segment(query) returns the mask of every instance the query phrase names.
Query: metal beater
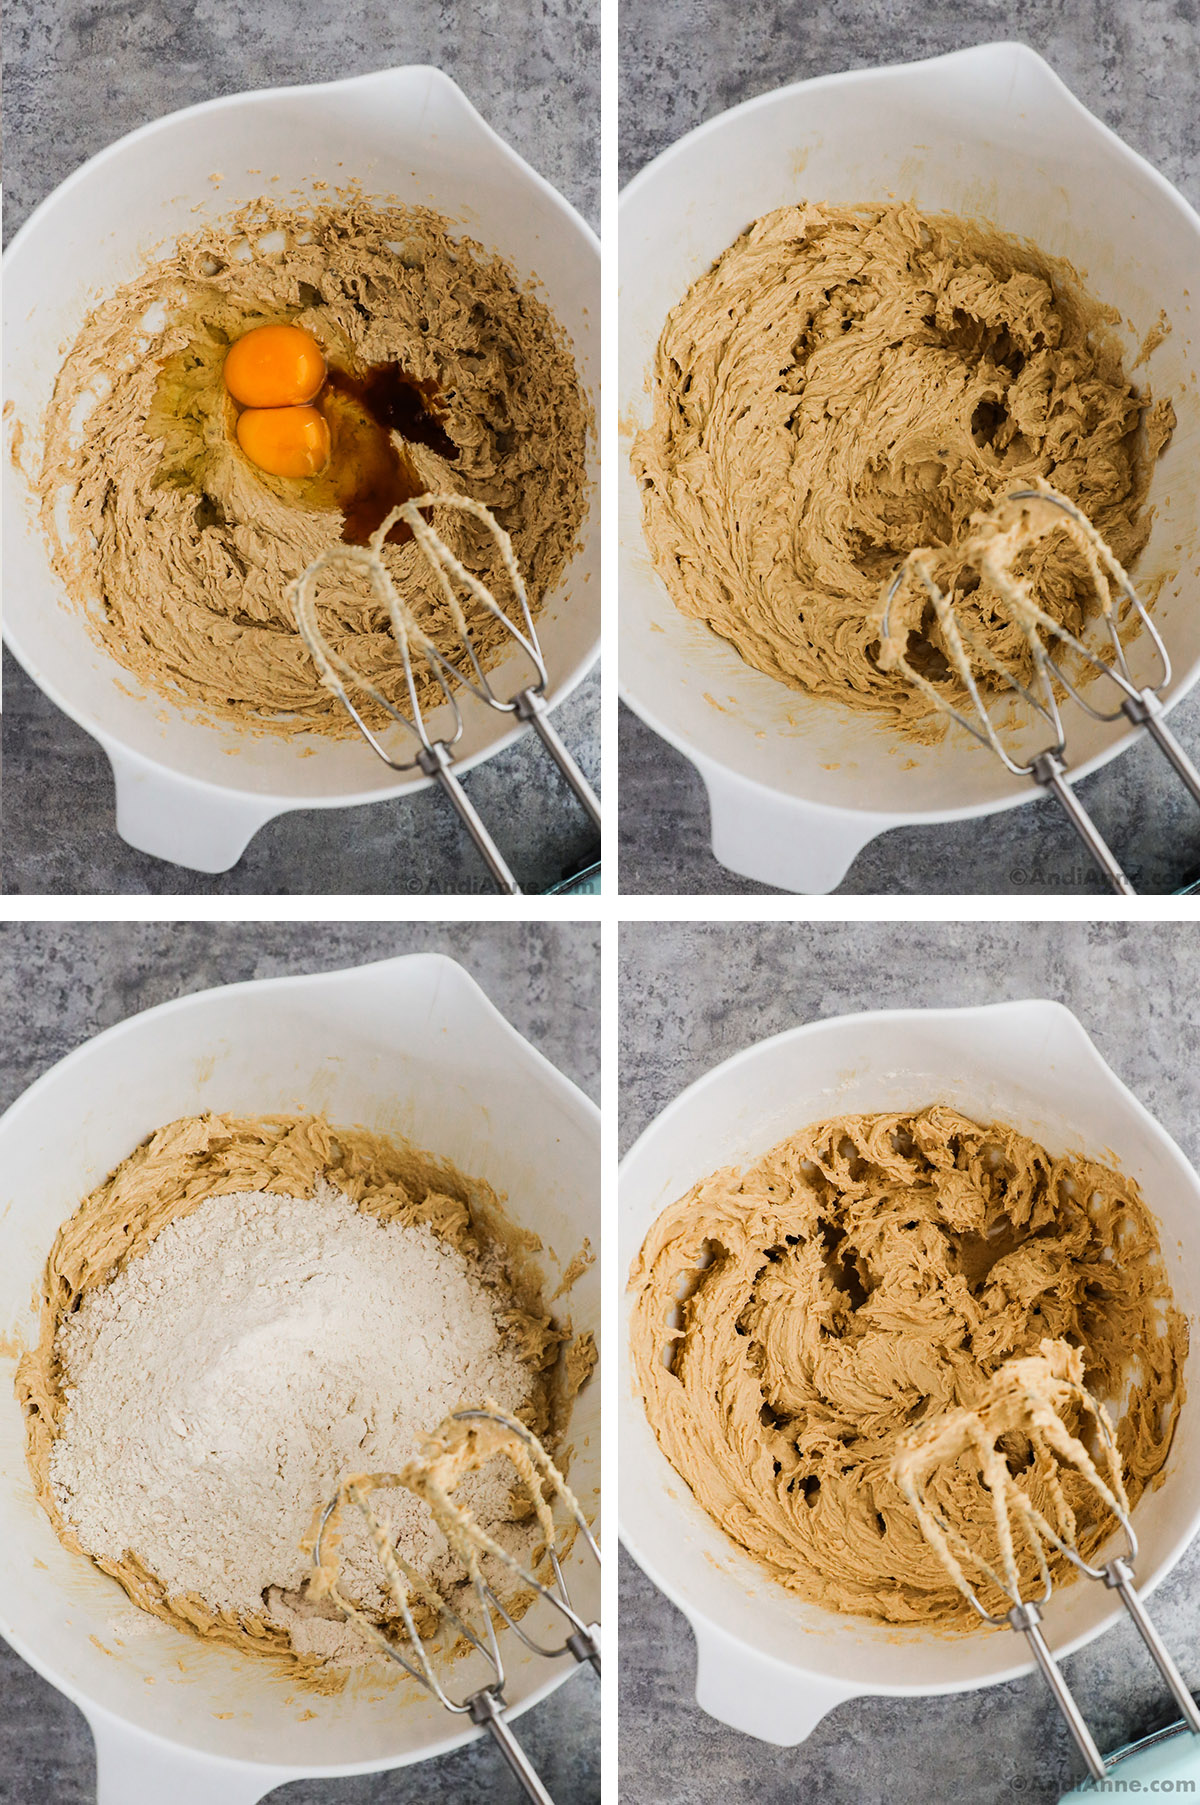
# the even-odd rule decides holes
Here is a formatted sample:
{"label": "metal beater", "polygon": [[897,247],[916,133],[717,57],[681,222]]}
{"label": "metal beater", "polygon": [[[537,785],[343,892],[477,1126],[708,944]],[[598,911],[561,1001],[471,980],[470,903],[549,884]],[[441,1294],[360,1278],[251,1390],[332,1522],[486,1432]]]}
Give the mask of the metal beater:
{"label": "metal beater", "polygon": [[[464,730],[455,690],[460,685],[485,706],[531,724],[562,775],[596,827],[600,826],[600,804],[586,777],[552,725],[545,697],[548,676],[526,591],[508,533],[484,505],[463,495],[425,494],[393,508],[363,547],[340,543],[318,555],[288,590],[296,621],[324,683],[341,702],[376,755],[394,771],[418,769],[438,781],[456,809],[501,893],[522,894],[516,880],[453,770],[453,748]],[[316,586],[320,573],[341,567],[361,569],[386,610],[402,661],[410,712],[397,707],[332,648],[317,621]],[[422,629],[396,591],[381,555],[388,532],[402,520],[435,573],[462,646],[459,663],[446,656]],[[422,513],[436,504],[470,514],[483,523],[496,541],[521,619],[518,627],[483,583],[463,566]],[[533,680],[508,698],[497,694],[481,666],[454,582],[458,583],[501,625],[532,666]],[[347,683],[363,692],[416,740],[419,748],[412,758],[398,759],[386,750],[362,716],[348,692]],[[412,659],[423,656],[452,714],[453,732],[436,738],[430,736],[418,697]]]}
{"label": "metal beater", "polygon": [[[427,1443],[426,1452],[399,1472],[356,1475],[344,1481],[319,1517],[311,1547],[314,1570],[309,1595],[329,1598],[389,1660],[396,1662],[452,1713],[464,1715],[491,1734],[528,1797],[540,1805],[554,1804],[508,1724],[504,1696],[506,1675],[495,1622],[497,1614],[531,1651],[551,1661],[568,1655],[600,1671],[599,1625],[584,1622],[572,1605],[558,1547],[560,1531],[553,1517],[553,1502],[559,1503],[595,1561],[600,1562],[599,1547],[572,1491],[537,1437],[519,1419],[489,1403],[488,1408],[456,1411]],[[483,1627],[473,1627],[398,1553],[385,1526],[368,1501],[372,1489],[399,1485],[424,1499],[470,1579]],[[533,1507],[553,1574],[549,1586],[498,1544],[452,1496],[456,1479],[500,1454],[509,1460]],[[341,1517],[348,1503],[361,1512],[404,1627],[406,1641],[393,1640],[337,1587]],[[436,1626],[451,1631],[445,1657],[464,1641],[486,1661],[491,1676],[484,1685],[463,1697],[452,1693],[439,1675],[411,1606],[414,1597],[433,1613]],[[560,1645],[548,1647],[534,1638],[483,1577],[480,1556],[491,1556],[514,1578],[546,1601],[566,1625],[567,1633]]]}
{"label": "metal beater", "polygon": [[[916,1515],[923,1533],[978,1616],[990,1626],[1008,1626],[1024,1634],[1094,1781],[1105,1778],[1107,1767],[1039,1625],[1053,1590],[1047,1550],[1053,1548],[1087,1576],[1117,1591],[1191,1731],[1200,1739],[1200,1710],[1147,1614],[1133,1583],[1139,1543],[1131,1522],[1118,1451],[1108,1415],[1083,1385],[1083,1352],[1062,1342],[1042,1341],[1040,1355],[1010,1360],[992,1378],[989,1405],[996,1420],[989,1426],[980,1410],[960,1409],[927,1419],[903,1439],[892,1473]],[[989,1493],[1000,1563],[999,1568],[966,1538],[940,1507],[930,1502],[928,1489],[937,1472],[965,1457],[974,1462],[978,1478]],[[1099,1566],[1085,1559],[1074,1542],[1076,1517],[1063,1492],[1059,1472],[1068,1468],[1081,1476],[1124,1534],[1126,1551]],[[1014,1478],[1000,1440],[1016,1431],[1029,1439],[1035,1464],[1045,1460],[1050,1472],[1049,1488],[1059,1522],[1052,1524]],[[1013,1536],[1013,1523],[1018,1524],[1036,1561],[1042,1593],[1036,1599],[1024,1598]],[[1007,1611],[988,1611],[963,1572],[962,1560],[977,1569],[1012,1603]],[[1069,1427],[1064,1416],[1078,1412],[1092,1429],[1106,1469],[1101,1473],[1084,1443]],[[1177,1755],[1171,1772],[1200,1773],[1200,1741],[1184,1749],[1186,1767],[1180,1770]]]}
{"label": "metal beater", "polygon": [[[1066,780],[1066,733],[1060,712],[1056,683],[1095,720],[1107,723],[1124,716],[1149,732],[1195,800],[1200,804],[1200,775],[1164,722],[1160,697],[1171,681],[1172,665],[1164,643],[1131,580],[1087,516],[1065,496],[1040,480],[1035,486],[1012,491],[989,512],[972,520],[972,538],[962,548],[970,565],[1021,631],[1035,670],[1031,688],[960,625],[952,598],[934,580],[929,551],[914,551],[896,573],[886,593],[882,623],[880,668],[899,670],[933,705],[990,748],[1014,775],[1027,776],[1054,795],[1114,892],[1136,895],[1121,866]],[[1038,607],[1028,582],[1012,574],[1015,531],[1030,524],[1030,504],[1044,504],[1051,512],[1038,537],[1060,529],[1079,547],[1099,596],[1111,657],[1103,657]],[[976,717],[973,721],[908,660],[904,635],[893,635],[892,610],[904,585],[915,578],[932,606],[948,662],[966,690]],[[1051,730],[1052,744],[1030,757],[1015,755],[1003,743],[982,696],[972,661],[984,665],[1003,687],[1018,694]],[[1140,685],[1127,662],[1114,586],[1127,607],[1125,620],[1134,617],[1148,637],[1160,675],[1156,684]],[[1094,706],[1063,670],[1058,651],[1061,646],[1118,688],[1118,706],[1108,713]]]}

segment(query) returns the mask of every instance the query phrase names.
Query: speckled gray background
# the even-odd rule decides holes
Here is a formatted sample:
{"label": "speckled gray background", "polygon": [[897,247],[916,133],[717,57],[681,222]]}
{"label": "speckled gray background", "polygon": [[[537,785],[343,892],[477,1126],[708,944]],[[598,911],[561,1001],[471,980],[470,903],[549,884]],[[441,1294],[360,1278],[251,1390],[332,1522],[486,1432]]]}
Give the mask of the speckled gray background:
{"label": "speckled gray background", "polygon": [[[4,22],[5,227],[11,234],[36,204],[84,160],[142,123],[204,99],[254,88],[333,79],[406,63],[435,63],[454,78],[492,126],[596,226],[599,212],[599,0],[320,0],[103,0],[10,0]],[[137,854],[115,834],[110,768],[98,746],[45,698],[11,657],[4,658],[4,888],[11,893],[302,894],[472,893],[491,890],[480,862],[444,798],[433,793],[352,810],[307,811],[281,817],[261,831],[235,869],[214,879]],[[530,736],[522,741],[465,778],[466,787],[526,890],[543,891],[584,861],[596,836]],[[599,675],[594,671],[555,714],[556,725],[594,783],[599,779]]]}
{"label": "speckled gray background", "polygon": [[[1200,203],[1200,16],[1191,0],[862,0],[839,6],[827,0],[775,0],[741,9],[719,0],[623,0],[622,15],[620,146],[622,181],[690,129],[741,101],[790,82],[837,71],[918,59],[989,41],[1020,39],[1041,53],[1082,102],[1162,171],[1194,205]],[[839,889],[842,894],[1105,893],[1055,804],[1043,798],[1020,810],[974,823],[893,831],[864,849]],[[620,786],[619,882],[625,892],[771,894],[767,887],[733,876],[711,854],[707,801],[701,781],[688,762],[622,707],[618,743]],[[1141,892],[1167,894],[1195,875],[1200,863],[1200,815],[1150,746],[1141,744],[1080,786],[1080,792]],[[1172,713],[1172,725],[1194,759],[1200,760],[1200,697],[1193,696]]]}
{"label": "speckled gray background", "polygon": [[[801,1022],[872,1008],[966,1005],[1037,996],[1059,999],[1075,1012],[1110,1065],[1177,1141],[1193,1164],[1200,1164],[1200,927],[1167,925],[981,924],[638,924],[624,924],[620,937],[620,1138],[622,1149],[688,1084],[741,1048]],[[842,1704],[795,1750],[778,1749],[731,1731],[699,1711],[694,1700],[694,1647],[686,1622],[623,1554],[620,1596],[620,1734],[623,1805],[724,1805],[733,1798],[764,1805],[860,1805],[865,1800],[915,1805],[964,1799],[983,1805],[1051,1805],[1079,1773],[1069,1738],[1039,1676],[943,1699],[865,1699]],[[1102,1749],[1111,1750],[1176,1716],[1132,1628],[1121,1624],[1064,1665]],[[1200,1542],[1194,1543],[1152,1598],[1152,1615],[1193,1689],[1200,1683]]]}
{"label": "speckled gray background", "polygon": [[[0,1109],[7,1107],[38,1075],[84,1040],[139,1010],[214,984],[339,968],[409,952],[441,951],[462,963],[515,1028],[594,1099],[599,1093],[599,929],[585,924],[281,924],[0,924],[0,1019],[7,1025],[0,1051]],[[95,1782],[92,1740],[80,1713],[0,1641],[0,1799],[14,1805],[94,1805]],[[436,1762],[372,1776],[296,1783],[271,1793],[272,1805],[429,1805],[434,1798],[464,1805],[513,1805],[522,1795],[493,1747],[478,1744]],[[520,1719],[519,1735],[559,1805],[594,1805],[599,1797],[599,1688],[590,1669],[579,1673]]]}

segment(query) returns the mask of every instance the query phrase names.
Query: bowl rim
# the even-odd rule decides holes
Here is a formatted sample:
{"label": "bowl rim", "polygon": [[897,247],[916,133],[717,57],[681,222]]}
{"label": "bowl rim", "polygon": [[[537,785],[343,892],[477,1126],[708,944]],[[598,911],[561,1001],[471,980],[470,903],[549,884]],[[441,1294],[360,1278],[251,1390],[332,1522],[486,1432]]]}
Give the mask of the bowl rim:
{"label": "bowl rim", "polygon": [[[522,1059],[575,1113],[581,1127],[599,1139],[601,1110],[586,1093],[510,1022],[467,968],[447,953],[422,951],[388,956],[326,970],[287,973],[206,986],[127,1015],[69,1050],[28,1084],[0,1115],[0,1142],[29,1106],[37,1104],[57,1083],[97,1057],[113,1056],[119,1041],[135,1036],[169,1016],[241,998],[254,993],[336,988],[369,974],[407,971],[419,977],[421,967],[455,985],[468,1008],[487,1019],[513,1043],[513,1057]],[[481,1738],[484,1729],[468,1722],[418,1751],[352,1763],[310,1763],[294,1767],[272,1760],[215,1753],[147,1728],[93,1698],[84,1688],[65,1678],[9,1624],[4,1603],[0,1599],[0,1635],[16,1654],[80,1709],[94,1730],[110,1725],[135,1742],[141,1740],[184,1762],[191,1757],[233,1774],[256,1770],[284,1774],[288,1780],[311,1776],[336,1776],[387,1771],[437,1758]],[[512,1719],[538,1704],[573,1676],[574,1668],[558,1664],[523,1698],[507,1708]]]}
{"label": "bowl rim", "polygon": [[[706,119],[660,151],[628,181],[618,199],[618,227],[623,227],[630,206],[661,177],[664,168],[708,138],[717,138],[755,112],[794,102],[811,92],[851,86],[868,87],[885,78],[932,70],[1003,61],[1026,68],[1055,89],[1058,103],[1089,125],[1126,163],[1134,167],[1169,201],[1200,242],[1200,214],[1173,183],[1078,99],[1050,63],[1029,45],[1017,39],[999,39],[931,56],[831,72],[791,82],[759,93]],[[982,802],[935,808],[910,807],[903,810],[880,810],[865,798],[834,804],[793,793],[732,767],[684,731],[663,721],[653,705],[628,679],[623,659],[617,684],[619,697],[651,730],[689,760],[705,780],[728,772],[763,799],[777,797],[832,822],[858,818],[872,822],[869,839],[898,826],[947,824],[974,819],[1024,806],[1044,794],[1039,786],[1027,784]],[[1106,746],[1070,769],[1073,783],[1092,775],[1137,742],[1141,730],[1131,725]],[[1166,715],[1200,683],[1200,663],[1191,678],[1177,686],[1162,707]],[[620,371],[621,387],[642,381],[642,374]],[[627,474],[628,454],[622,445],[620,476]],[[642,581],[662,581],[654,570]]]}
{"label": "bowl rim", "polygon": [[[269,108],[299,96],[350,91],[408,76],[424,78],[432,88],[439,88],[471,116],[473,125],[520,180],[536,189],[578,236],[582,247],[599,264],[601,240],[580,212],[485,120],[461,86],[434,64],[397,65],[327,81],[258,88],[214,96],[148,120],[108,144],[81,163],[35,205],[4,250],[2,264],[7,270],[13,258],[24,256],[27,242],[45,226],[62,200],[100,174],[112,161],[164,132],[204,116],[254,107]],[[149,756],[94,719],[89,710],[67,696],[61,686],[22,645],[7,618],[0,625],[4,645],[43,694],[121,764],[182,780],[208,795],[253,804],[266,816],[299,810],[360,807],[433,788],[437,781],[416,767],[372,787],[345,792],[304,794],[224,784]],[[588,649],[566,672],[547,698],[551,711],[568,698],[598,663],[602,648],[599,607],[595,604],[596,626]],[[454,761],[455,770],[463,774],[526,737],[532,725],[512,717],[499,735],[477,751]],[[589,513],[600,510],[600,484],[590,484],[582,531]],[[599,441],[593,429],[592,456],[598,455]],[[172,706],[164,698],[156,706]]]}
{"label": "bowl rim", "polygon": [[[866,1035],[880,1025],[957,1023],[1035,1010],[1073,1037],[1078,1052],[1090,1055],[1093,1070],[1123,1101],[1166,1157],[1190,1183],[1200,1206],[1200,1176],[1174,1139],[1107,1062],[1074,1011],[1052,997],[1041,996],[974,1004],[847,1011],[800,1023],[745,1045],[707,1069],[675,1095],[646,1125],[620,1161],[618,1169],[617,1261],[620,1292],[616,1361],[625,1375],[629,1370],[629,1318],[627,1252],[640,1246],[649,1224],[637,1236],[624,1198],[629,1176],[673,1120],[709,1088],[715,1093],[730,1072],[796,1041],[849,1030]],[[863,1685],[826,1675],[815,1660],[807,1666],[746,1641],[662,1569],[628,1519],[624,1474],[618,1489],[618,1530],[621,1543],[654,1586],[685,1616],[699,1639],[712,1634],[752,1654],[755,1661],[799,1683],[818,1680],[838,1696],[934,1696],[973,1691],[1021,1678],[1035,1670],[1035,1660],[1014,1637],[1014,1660],[995,1672],[934,1681],[875,1681]],[[703,1511],[658,1445],[647,1422],[643,1398],[630,1374],[631,1383],[619,1385],[615,1430],[622,1438],[629,1423],[648,1426],[658,1461],[688,1495],[683,1508]],[[1200,1496],[1196,1497],[1188,1526],[1157,1563],[1153,1581],[1138,1582],[1143,1598],[1163,1581],[1200,1532]],[[1122,1621],[1122,1606],[1114,1600],[1098,1622],[1055,1644],[1055,1659],[1067,1658]],[[735,1555],[752,1560],[745,1550],[708,1518]],[[863,1620],[846,1614],[843,1623],[848,1637]],[[831,1635],[842,1628],[836,1613],[829,1613]],[[775,1587],[763,1569],[762,1583]]]}

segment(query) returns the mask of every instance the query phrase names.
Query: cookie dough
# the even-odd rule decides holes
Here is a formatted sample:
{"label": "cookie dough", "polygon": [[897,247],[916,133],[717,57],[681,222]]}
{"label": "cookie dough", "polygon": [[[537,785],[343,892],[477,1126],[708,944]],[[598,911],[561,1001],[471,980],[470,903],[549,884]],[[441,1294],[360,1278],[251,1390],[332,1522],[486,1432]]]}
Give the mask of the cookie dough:
{"label": "cookie dough", "polygon": [[1090,1159],[1057,1157],[1004,1124],[977,1124],[944,1104],[915,1113],[839,1117],[796,1133],[747,1170],[721,1169],[665,1210],[654,1223],[632,1268],[631,1352],[648,1419],[664,1452],[705,1510],[774,1580],[824,1607],[881,1622],[969,1630],[980,1623],[926,1541],[891,1471],[899,1439],[926,1416],[975,1402],[1004,1360],[1036,1352],[1043,1338],[1063,1339],[1083,1349],[1088,1388],[1112,1410],[1130,1502],[1160,1480],[1183,1396],[1187,1325],[1173,1301],[1152,1218],[1132,1181]]}
{"label": "cookie dough", "polygon": [[[570,1372],[559,1355],[570,1331],[556,1324],[543,1306],[537,1239],[510,1222],[489,1186],[414,1148],[358,1129],[333,1128],[319,1116],[242,1117],[219,1115],[181,1119],[155,1132],[98,1186],[59,1231],[44,1274],[39,1342],[19,1363],[15,1390],[26,1419],[27,1455],[38,1497],[67,1548],[84,1552],[60,1512],[51,1478],[51,1450],[68,1408],[57,1331],[83,1298],[139,1257],[167,1224],[186,1216],[209,1197],[261,1191],[311,1198],[322,1179],[379,1221],[423,1224],[478,1263],[484,1280],[504,1293],[511,1345],[532,1372],[531,1425],[554,1447],[568,1418],[571,1399],[590,1372],[596,1355],[591,1340]],[[299,1652],[278,1613],[214,1610],[197,1594],[169,1595],[155,1573],[132,1550],[119,1560],[96,1556],[94,1564],[117,1579],[133,1602],[172,1625],[246,1652],[275,1657],[291,1676],[332,1691],[344,1684],[345,1672],[326,1672],[319,1654]],[[297,1599],[295,1615],[303,1616],[304,1599]]]}
{"label": "cookie dough", "polygon": [[[794,689],[869,713],[892,732],[920,741],[939,737],[945,723],[898,670],[882,670],[878,658],[882,590],[915,548],[944,548],[964,532],[972,515],[1013,484],[1043,477],[1083,508],[1126,567],[1145,543],[1150,525],[1144,505],[1155,461],[1174,428],[1173,406],[1133,387],[1112,329],[1119,316],[1087,296],[1074,269],[979,222],[920,214],[910,204],[834,208],[807,204],[778,209],[755,222],[692,287],[668,318],[655,355],[652,422],[637,436],[631,460],[642,494],[646,542],[674,603],[730,642],[745,661]],[[1041,546],[1031,567],[1043,608],[1077,633],[1094,609],[1086,573],[1067,546]],[[1018,631],[995,617],[957,558],[948,555],[935,566],[943,588],[963,581],[962,621],[999,655],[1025,661]],[[947,675],[935,644],[926,651],[928,672]]]}
{"label": "cookie dough", "polygon": [[[92,312],[65,361],[46,418],[41,478],[42,516],[57,569],[105,650],[148,688],[206,717],[284,735],[311,731],[348,739],[358,731],[323,683],[292,618],[287,588],[319,553],[340,541],[345,518],[322,477],[299,481],[266,475],[236,443],[236,410],[221,378],[229,343],[263,323],[293,322],[313,333],[331,366],[355,377],[389,364],[437,390],[450,447],[405,442],[416,482],[413,492],[462,493],[486,505],[509,533],[536,614],[575,550],[587,503],[585,476],[590,412],[565,335],[542,300],[505,262],[431,211],[352,199],[306,212],[263,202],[191,236]],[[323,598],[322,625],[335,648],[397,704],[408,700],[384,608],[365,582],[344,581]],[[447,653],[454,650],[447,607],[433,573],[411,542],[385,548],[387,568],[421,624]],[[434,508],[432,520],[460,561],[498,595],[506,594],[498,548],[485,526],[462,512]],[[506,642],[503,628],[467,597],[477,654],[488,669]],[[421,665],[422,703],[441,696]],[[383,725],[387,716],[368,703],[366,717]]]}

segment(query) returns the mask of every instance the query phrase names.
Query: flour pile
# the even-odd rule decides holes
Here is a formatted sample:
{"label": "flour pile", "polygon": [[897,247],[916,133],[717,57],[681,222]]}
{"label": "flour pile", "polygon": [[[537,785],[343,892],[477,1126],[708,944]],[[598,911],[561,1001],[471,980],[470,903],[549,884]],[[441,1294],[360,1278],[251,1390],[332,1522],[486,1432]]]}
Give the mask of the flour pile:
{"label": "flour pile", "polygon": [[[311,1566],[299,1545],[317,1509],[348,1471],[398,1468],[448,1412],[488,1396],[515,1413],[529,1404],[536,1379],[505,1323],[507,1299],[489,1287],[465,1255],[424,1224],[378,1221],[322,1179],[309,1200],[259,1190],[214,1196],[168,1226],[106,1286],[90,1290],[57,1332],[68,1408],[49,1460],[54,1501],[88,1553],[117,1562],[132,1554],[158,1577],[169,1596],[196,1595],[213,1610],[262,1617],[288,1631],[294,1651],[328,1660],[362,1660],[363,1643],[339,1613],[309,1605],[299,1594]],[[462,1578],[425,1506],[410,1493],[382,1493],[379,1505],[403,1555],[447,1588]],[[344,1589],[370,1610],[385,1605],[378,1567],[364,1537],[348,1535],[343,1555]],[[501,1536],[515,1511],[506,1475],[498,1470],[473,1476],[465,1503]]]}

